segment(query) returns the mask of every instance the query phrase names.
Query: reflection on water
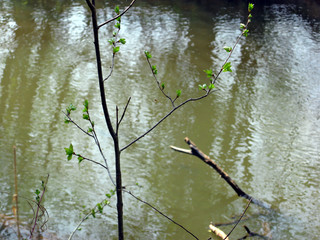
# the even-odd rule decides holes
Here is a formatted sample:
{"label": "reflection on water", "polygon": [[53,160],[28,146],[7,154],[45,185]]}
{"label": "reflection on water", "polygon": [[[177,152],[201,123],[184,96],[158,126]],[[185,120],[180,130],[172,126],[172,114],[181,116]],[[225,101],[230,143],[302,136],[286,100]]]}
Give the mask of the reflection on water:
{"label": "reflection on water", "polygon": [[[262,214],[246,223],[252,231],[262,232],[262,225],[269,224],[274,239],[313,239],[320,234],[318,226],[320,211],[319,199],[320,91],[319,77],[320,43],[319,5],[305,0],[304,4],[270,4],[256,6],[249,36],[241,41],[232,58],[233,73],[222,74],[217,86],[218,91],[208,99],[184,107],[138,143],[123,152],[122,166],[125,185],[142,198],[157,206],[202,239],[208,239],[207,229],[210,222],[227,222],[231,215],[241,213],[246,203],[236,197],[233,191],[210,169],[197,159],[169,151],[168,145],[186,147],[183,140],[187,135],[205,152],[209,154],[235,179],[242,188],[257,198],[272,204],[277,211],[273,214]],[[80,218],[84,205],[88,208],[102,200],[106,192],[113,188],[104,171],[89,164],[78,165],[75,161],[67,162],[63,149],[72,142],[76,150],[91,158],[102,160],[92,142],[73,127],[63,124],[63,110],[70,102],[80,107],[84,99],[89,99],[100,138],[114,174],[111,141],[104,124],[99,102],[90,16],[88,9],[83,1],[4,1],[0,2],[0,154],[0,193],[0,212],[10,214],[13,190],[12,146],[17,144],[18,152],[19,190],[22,197],[33,198],[35,189],[40,187],[41,179],[50,173],[45,205],[49,213],[48,231],[63,239],[73,230]],[[157,90],[143,53],[146,49],[153,54],[152,63],[157,65],[159,77],[171,94],[182,88],[182,100],[189,96],[200,96],[198,85],[206,81],[203,69],[220,67],[226,55],[222,47],[233,43],[239,33],[238,26],[246,18],[246,4],[238,1],[216,1],[199,5],[191,1],[139,1],[122,19],[121,36],[128,41],[121,49],[113,76],[108,82],[107,89],[111,113],[115,115],[115,105],[122,109],[130,95],[132,99],[121,129],[121,146],[124,146],[151,126],[170,110],[170,105]],[[188,235],[146,206],[125,195],[125,215],[126,235],[128,239],[187,239]],[[89,219],[77,235],[77,239],[102,239],[108,233],[108,239],[116,239],[115,198],[111,208],[106,209],[106,214],[98,219]],[[102,54],[105,58],[104,67],[107,74],[111,59],[111,49],[107,41],[112,34],[113,25],[102,30]],[[98,13],[100,21],[111,17],[114,5],[106,3],[99,7]],[[21,219],[26,224],[33,213],[26,201],[20,200]],[[244,236],[244,230],[238,227],[233,236]],[[250,214],[261,213],[259,208],[252,206]],[[75,114],[81,120],[81,110]],[[143,188],[133,187],[138,182]],[[122,1],[120,6],[125,6],[127,1]]]}

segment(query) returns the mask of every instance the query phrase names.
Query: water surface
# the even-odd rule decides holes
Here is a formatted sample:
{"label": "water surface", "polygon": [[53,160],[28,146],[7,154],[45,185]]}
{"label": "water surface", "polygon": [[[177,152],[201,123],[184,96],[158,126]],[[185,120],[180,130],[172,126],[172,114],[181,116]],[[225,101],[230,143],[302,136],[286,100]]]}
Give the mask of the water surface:
{"label": "water surface", "polygon": [[[229,222],[232,216],[241,214],[247,202],[238,198],[230,187],[212,170],[196,158],[171,151],[169,145],[187,147],[183,140],[187,136],[216,161],[245,191],[257,198],[271,204],[276,211],[269,213],[253,205],[248,212],[253,217],[244,223],[253,231],[263,234],[263,226],[269,225],[273,239],[317,239],[320,234],[319,224],[320,112],[320,71],[318,67],[320,59],[320,7],[315,3],[278,3],[256,5],[248,38],[241,40],[232,57],[232,73],[223,73],[216,86],[219,91],[202,101],[188,104],[174,114],[149,135],[122,153],[123,184],[138,196],[154,205],[191,231],[201,239],[208,239],[210,235],[207,231],[210,222]],[[44,204],[50,216],[45,234],[65,240],[79,222],[84,206],[93,207],[113,187],[104,170],[88,163],[79,165],[75,160],[68,162],[63,149],[72,142],[76,151],[98,161],[102,161],[98,151],[91,139],[85,136],[73,126],[64,124],[63,110],[71,103],[79,107],[75,117],[84,128],[88,127],[81,119],[81,107],[84,99],[88,99],[97,130],[113,175],[114,173],[111,138],[103,120],[97,83],[90,13],[84,1],[5,1],[0,2],[0,153],[0,212],[10,216],[14,188],[12,145],[17,145],[17,160],[20,200],[20,217],[25,225],[30,221],[33,212],[24,198],[34,198],[34,192],[46,175],[50,176]],[[203,70],[212,68],[216,73],[227,56],[222,46],[233,44],[240,31],[238,25],[246,19],[246,4],[239,1],[218,1],[200,5],[190,1],[139,1],[122,19],[121,37],[127,40],[116,59],[114,73],[107,83],[107,94],[111,115],[115,117],[116,105],[122,111],[129,97],[132,98],[120,130],[122,147],[151,127],[171,109],[171,105],[157,89],[144,55],[146,49],[153,54],[152,63],[157,65],[159,79],[166,83],[166,89],[173,96],[178,88],[182,90],[181,101],[201,94],[197,86],[207,81]],[[192,239],[188,234],[149,208],[124,194],[125,234],[127,239]],[[116,239],[117,231],[115,201],[114,197],[104,215],[86,221],[75,239]],[[104,71],[106,75],[111,64],[112,50],[107,41],[112,36],[113,24],[101,30],[101,43]],[[98,12],[100,22],[113,16],[114,3],[100,4]],[[240,226],[235,230],[233,238],[244,237],[245,230]],[[120,9],[129,3],[120,0]],[[233,226],[227,226],[222,229],[228,232]]]}

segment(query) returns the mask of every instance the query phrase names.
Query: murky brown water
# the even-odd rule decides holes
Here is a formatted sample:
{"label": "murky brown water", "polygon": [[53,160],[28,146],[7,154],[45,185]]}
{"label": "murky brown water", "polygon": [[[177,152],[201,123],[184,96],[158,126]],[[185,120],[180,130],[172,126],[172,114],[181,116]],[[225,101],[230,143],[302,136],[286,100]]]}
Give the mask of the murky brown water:
{"label": "murky brown water", "polygon": [[[207,166],[194,157],[172,152],[168,145],[186,147],[183,140],[186,135],[216,161],[243,189],[257,198],[269,203],[276,209],[276,213],[269,214],[254,206],[248,211],[253,217],[244,223],[253,231],[263,233],[263,225],[268,224],[274,239],[317,239],[320,235],[319,171],[320,167],[320,68],[320,6],[313,2],[306,1],[302,3],[256,5],[248,38],[241,41],[232,58],[233,73],[223,73],[217,85],[219,89],[214,95],[200,102],[188,104],[163,123],[153,132],[122,153],[122,166],[124,185],[186,227],[201,239],[208,239],[210,235],[207,231],[210,222],[228,222],[233,215],[241,214],[246,204]],[[65,240],[79,221],[84,206],[91,207],[103,199],[105,193],[113,188],[104,171],[87,163],[79,165],[75,161],[67,162],[64,150],[71,142],[79,153],[100,161],[100,156],[92,141],[71,126],[65,126],[63,111],[69,103],[79,106],[78,118],[81,124],[81,106],[84,99],[89,99],[99,135],[113,172],[111,139],[108,135],[99,104],[100,99],[97,84],[90,14],[84,1],[17,1],[1,0],[0,5],[0,165],[0,212],[10,216],[14,187],[12,146],[17,145],[19,192],[24,198],[33,198],[35,189],[40,187],[41,181],[50,172],[50,177],[44,204],[50,216],[47,232]],[[120,50],[113,77],[108,82],[108,96],[111,112],[114,116],[116,104],[122,110],[128,98],[132,97],[121,131],[121,146],[124,146],[151,126],[170,110],[170,104],[157,89],[143,54],[146,49],[153,54],[152,63],[157,65],[159,78],[166,82],[168,91],[182,90],[181,100],[199,95],[198,85],[207,81],[203,69],[218,69],[227,55],[221,47],[233,44],[239,32],[239,23],[246,20],[246,4],[239,1],[224,1],[201,5],[188,1],[139,1],[122,20],[121,36],[128,41]],[[124,195],[126,239],[192,239],[184,231],[129,196]],[[115,197],[110,208],[105,208],[105,215],[85,222],[75,239],[117,239]],[[111,49],[107,41],[112,33],[113,25],[102,30],[102,45],[105,71],[110,65]],[[31,219],[32,211],[26,201],[20,197],[20,217],[24,223]],[[112,16],[114,4],[105,3],[98,11],[101,21]],[[245,233],[241,226],[234,231],[232,239],[241,238]],[[128,2],[122,1],[120,6],[124,7]],[[228,231],[232,226],[227,226],[222,229]],[[138,182],[143,188],[134,187]]]}

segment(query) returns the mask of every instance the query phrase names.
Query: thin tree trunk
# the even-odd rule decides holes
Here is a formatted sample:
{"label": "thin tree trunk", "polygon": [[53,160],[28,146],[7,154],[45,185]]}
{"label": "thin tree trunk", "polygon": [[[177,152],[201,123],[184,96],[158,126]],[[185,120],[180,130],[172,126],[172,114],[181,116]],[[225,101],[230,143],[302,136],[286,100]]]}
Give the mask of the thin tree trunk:
{"label": "thin tree trunk", "polygon": [[116,185],[117,203],[118,225],[118,240],[124,240],[123,225],[123,209],[122,188],[121,169],[120,160],[120,156],[119,141],[117,133],[115,132],[111,122],[106,101],[104,83],[101,60],[99,42],[98,28],[96,12],[95,5],[95,1],[90,2],[90,0],[86,0],[87,3],[92,13],[92,20],[94,37],[94,41],[96,56],[99,85],[100,90],[101,102],[105,118],[106,123],[109,131],[113,139],[114,145],[115,156],[116,178]]}

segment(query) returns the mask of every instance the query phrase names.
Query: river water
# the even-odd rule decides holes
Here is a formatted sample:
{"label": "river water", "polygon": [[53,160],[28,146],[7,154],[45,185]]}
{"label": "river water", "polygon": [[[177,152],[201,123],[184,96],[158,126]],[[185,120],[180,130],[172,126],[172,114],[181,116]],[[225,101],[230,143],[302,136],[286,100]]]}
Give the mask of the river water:
{"label": "river water", "polygon": [[[313,1],[269,1],[255,6],[248,37],[241,40],[232,57],[232,72],[223,73],[216,84],[217,91],[204,100],[187,104],[162,123],[158,128],[122,153],[123,184],[136,195],[152,204],[196,235],[200,239],[209,239],[208,223],[229,222],[241,214],[247,203],[244,199],[239,199],[234,192],[211,168],[194,157],[171,151],[170,145],[187,148],[183,137],[189,137],[200,149],[211,157],[249,194],[272,205],[273,211],[269,212],[251,204],[248,212],[249,219],[239,225],[231,236],[231,240],[245,236],[244,224],[257,233],[268,234],[274,239],[318,239],[320,235],[320,182],[319,178],[320,158],[320,5]],[[17,146],[17,162],[20,218],[24,229],[28,227],[33,213],[26,199],[34,199],[36,189],[41,187],[41,180],[50,175],[43,203],[49,215],[44,236],[51,239],[66,239],[80,220],[84,210],[95,206],[113,187],[104,170],[87,162],[67,161],[64,149],[72,143],[76,152],[98,161],[102,161],[94,142],[70,124],[64,124],[64,109],[71,103],[79,107],[73,116],[82,127],[89,127],[81,118],[84,98],[89,100],[91,115],[113,175],[114,171],[111,138],[108,134],[100,107],[90,13],[84,1],[1,0],[0,8],[0,212],[11,217],[12,197],[14,192],[13,145]],[[227,55],[222,46],[234,44],[240,32],[239,25],[247,16],[246,3],[241,1],[145,1],[139,1],[122,19],[120,34],[127,42],[116,56],[114,72],[106,87],[110,112],[114,119],[117,105],[121,114],[129,96],[131,101],[120,129],[120,142],[123,147],[150,128],[171,110],[171,104],[158,90],[143,53],[147,50],[153,55],[152,64],[157,65],[158,79],[166,84],[165,90],[173,96],[178,88],[183,92],[177,102],[201,95],[198,85],[207,82],[203,69],[212,69],[217,72]],[[147,206],[124,193],[125,239],[193,239],[190,235]],[[105,207],[103,215],[87,219],[73,239],[117,239],[116,198],[112,196],[110,207]],[[111,38],[114,28],[112,24],[100,30],[104,72],[108,73],[111,62],[112,50],[107,40]],[[105,3],[98,6],[99,23],[113,16],[114,3]],[[8,229],[0,232],[0,239],[16,239],[14,233],[8,234]],[[124,8],[130,1],[119,1],[120,10]],[[227,233],[233,225],[220,227]]]}

